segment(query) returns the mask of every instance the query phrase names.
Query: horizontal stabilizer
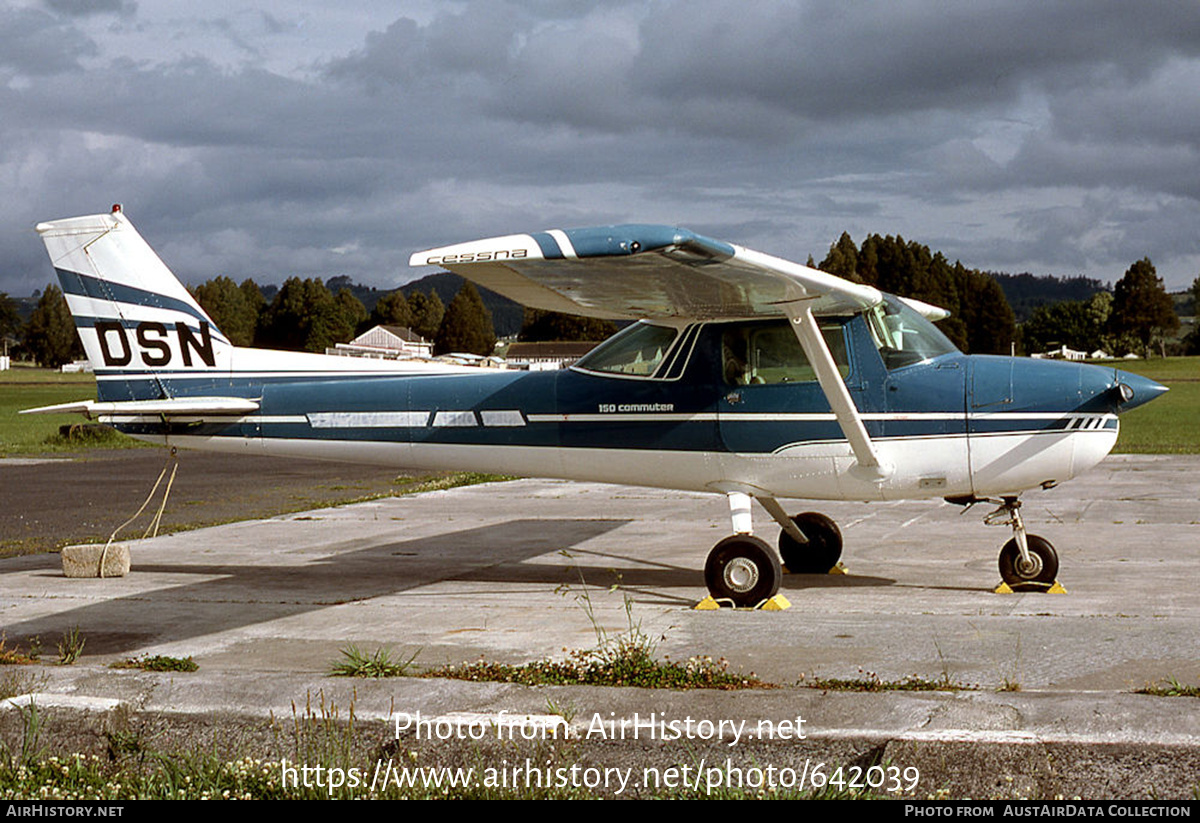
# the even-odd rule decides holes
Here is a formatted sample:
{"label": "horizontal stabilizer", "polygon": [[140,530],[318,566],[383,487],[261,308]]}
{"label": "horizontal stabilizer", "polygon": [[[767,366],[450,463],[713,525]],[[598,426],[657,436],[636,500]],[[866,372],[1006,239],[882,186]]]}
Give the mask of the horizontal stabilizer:
{"label": "horizontal stabilizer", "polygon": [[259,402],[250,399],[234,397],[189,397],[185,398],[107,402],[87,400],[23,410],[20,414],[45,414],[78,413],[92,419],[101,415],[125,414],[175,416],[238,416],[255,412],[259,409]]}

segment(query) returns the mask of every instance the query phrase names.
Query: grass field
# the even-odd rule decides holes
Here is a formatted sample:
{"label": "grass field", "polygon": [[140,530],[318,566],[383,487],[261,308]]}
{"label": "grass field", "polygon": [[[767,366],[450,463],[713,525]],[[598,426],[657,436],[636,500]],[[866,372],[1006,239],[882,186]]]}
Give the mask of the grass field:
{"label": "grass field", "polygon": [[[1149,377],[1168,386],[1171,390],[1164,396],[1121,417],[1121,436],[1114,453],[1200,453],[1200,357],[1131,361],[1106,361],[1100,365],[1113,366]],[[57,437],[60,425],[81,423],[79,415],[17,415],[18,410],[96,397],[93,375],[83,374],[63,374],[49,370],[19,367],[0,373],[0,456],[72,451],[88,447],[86,443],[70,442]],[[94,444],[107,448],[138,447],[140,442],[115,434]]]}
{"label": "grass field", "polygon": [[[64,374],[52,370],[18,366],[0,373],[0,456],[8,456],[79,450],[84,446],[57,437],[60,426],[78,424],[86,421],[78,414],[48,415],[18,415],[19,410],[95,398],[95,380],[92,374]],[[114,432],[112,437],[106,437],[98,445],[108,448],[135,447],[138,442]]]}

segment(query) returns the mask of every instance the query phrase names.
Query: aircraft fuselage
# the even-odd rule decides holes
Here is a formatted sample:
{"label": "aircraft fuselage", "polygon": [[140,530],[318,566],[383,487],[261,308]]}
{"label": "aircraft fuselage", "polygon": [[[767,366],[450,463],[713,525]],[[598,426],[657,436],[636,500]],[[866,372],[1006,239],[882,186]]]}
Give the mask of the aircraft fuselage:
{"label": "aircraft fuselage", "polygon": [[1081,364],[952,353],[888,369],[862,315],[823,320],[825,337],[835,336],[845,382],[871,436],[896,471],[882,482],[854,474],[854,457],[817,381],[762,365],[752,383],[728,375],[730,339],[769,334],[784,321],[692,323],[679,328],[653,376],[572,369],[532,372],[481,369],[446,374],[290,376],[284,371],[242,374],[235,349],[232,372],[160,372],[157,377],[100,374],[100,400],[127,400],[156,394],[159,380],[175,396],[218,394],[260,399],[259,412],[223,421],[116,415],[110,421],[132,435],[186,447],[342,460],[409,468],[452,469],[642,485],[816,499],[877,499],[1001,494],[1065,480],[1092,467],[1109,452],[1117,438],[1118,383],[1137,385],[1141,378],[1109,368]]}

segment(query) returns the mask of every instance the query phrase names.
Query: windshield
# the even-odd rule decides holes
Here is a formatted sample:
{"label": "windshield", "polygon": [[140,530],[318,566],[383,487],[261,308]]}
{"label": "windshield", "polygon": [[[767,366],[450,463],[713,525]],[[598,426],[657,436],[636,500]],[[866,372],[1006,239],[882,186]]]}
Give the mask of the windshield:
{"label": "windshield", "polygon": [[945,354],[959,352],[952,342],[930,321],[896,297],[887,294],[883,303],[865,312],[872,336],[887,369],[890,370],[926,361]]}
{"label": "windshield", "polygon": [[592,371],[643,377],[650,377],[661,363],[677,334],[677,330],[670,327],[654,325],[646,322],[639,322],[628,327],[594,349],[576,363],[574,368]]}

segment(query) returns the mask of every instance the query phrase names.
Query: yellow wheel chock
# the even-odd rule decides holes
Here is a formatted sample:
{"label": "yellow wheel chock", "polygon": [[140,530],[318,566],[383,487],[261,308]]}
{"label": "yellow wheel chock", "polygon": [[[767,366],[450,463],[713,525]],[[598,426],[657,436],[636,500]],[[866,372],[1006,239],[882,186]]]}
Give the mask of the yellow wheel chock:
{"label": "yellow wheel chock", "polygon": [[[790,608],[791,604],[783,594],[777,594],[756,605],[752,610],[773,611],[782,611]],[[718,610],[722,608],[737,608],[730,599],[724,598],[718,600],[709,595],[693,607],[694,610]]]}
{"label": "yellow wheel chock", "polygon": [[999,594],[1006,594],[1032,592],[1037,592],[1049,594],[1068,594],[1067,590],[1062,585],[1059,581],[1055,580],[1053,584],[1040,583],[1031,581],[1019,584],[1013,587],[1003,581],[993,589],[993,592]]}

